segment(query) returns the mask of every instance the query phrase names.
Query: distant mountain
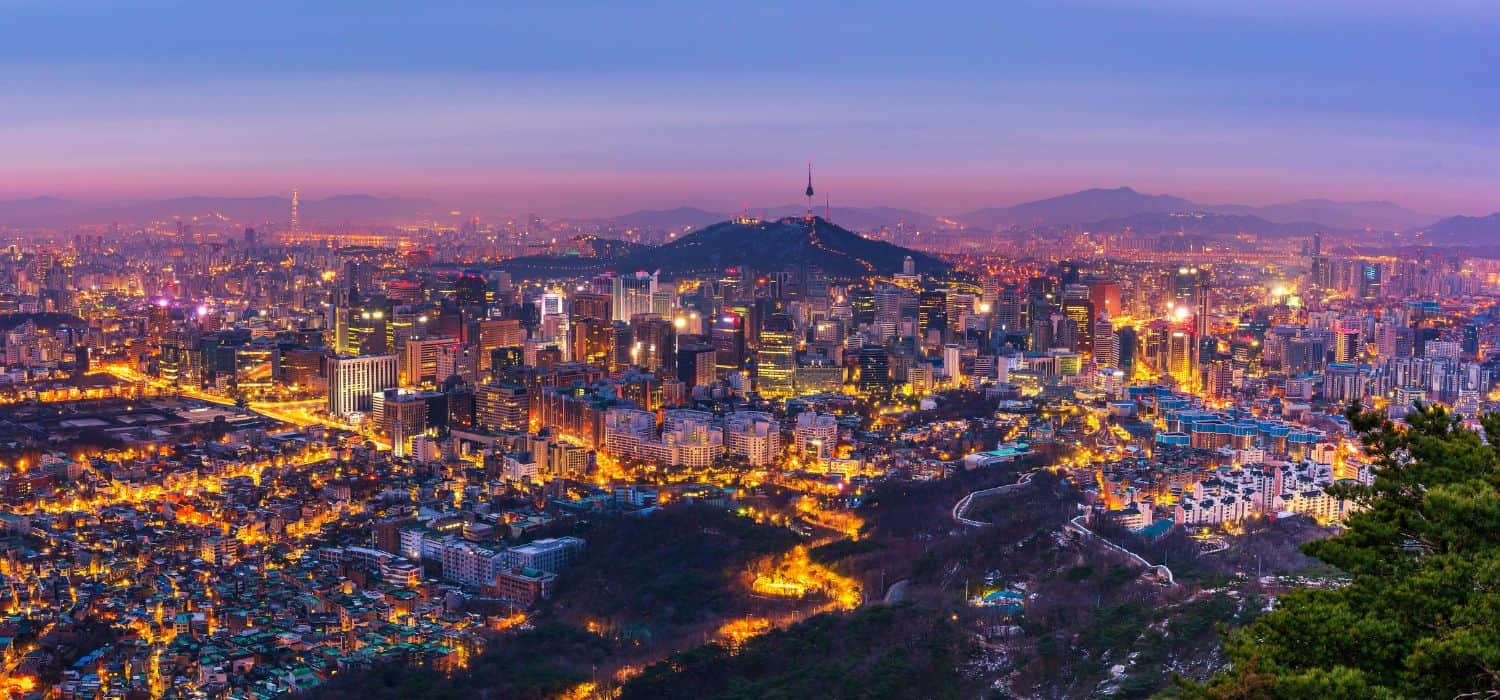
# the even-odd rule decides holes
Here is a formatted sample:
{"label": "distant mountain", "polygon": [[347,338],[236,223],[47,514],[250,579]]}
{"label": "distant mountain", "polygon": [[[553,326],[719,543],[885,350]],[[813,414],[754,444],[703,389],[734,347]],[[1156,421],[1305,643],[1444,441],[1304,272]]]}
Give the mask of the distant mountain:
{"label": "distant mountain", "polygon": [[1330,227],[1348,229],[1371,229],[1393,231],[1410,229],[1437,220],[1437,216],[1414,211],[1388,201],[1340,202],[1324,199],[1303,199],[1295,202],[1262,206],[1222,205],[1203,207],[1204,210],[1227,214],[1239,214],[1252,215],[1278,223],[1316,222]]}
{"label": "distant mountain", "polygon": [[1317,232],[1335,232],[1336,229],[1312,222],[1273,222],[1257,216],[1223,213],[1199,212],[1141,213],[1083,224],[1080,228],[1100,232],[1122,232],[1127,229],[1140,235],[1157,235],[1183,233],[1209,236],[1247,234],[1252,234],[1264,237],[1294,237],[1309,236]]}
{"label": "distant mountain", "polygon": [[1205,205],[1175,196],[1142,194],[1128,187],[1112,189],[1092,189],[1006,207],[981,209],[957,217],[963,223],[976,228],[1035,227],[1077,224],[1114,220],[1141,214],[1164,214],[1198,212],[1256,217],[1272,223],[1295,225],[1314,223],[1329,229],[1347,229],[1405,230],[1436,220],[1436,216],[1415,211],[1387,201],[1341,202],[1325,199],[1305,199],[1293,202],[1260,206],[1231,204]]}
{"label": "distant mountain", "polygon": [[[266,220],[284,222],[290,217],[290,198],[274,196],[250,197],[218,197],[196,196],[109,204],[88,204],[48,197],[0,202],[0,226],[37,226],[122,223],[133,225],[162,221],[200,219],[235,224],[254,225]],[[388,198],[354,194],[299,201],[299,217],[305,223],[379,222],[402,221],[443,215],[447,212],[429,199],[394,197]]]}
{"label": "distant mountain", "polygon": [[0,201],[0,226],[28,226],[59,217],[79,206],[68,200],[47,196],[34,198]]}
{"label": "distant mountain", "polygon": [[1471,245],[1492,246],[1500,242],[1500,212],[1481,217],[1455,216],[1440,220],[1427,226],[1415,228],[1411,232],[1418,240],[1428,243],[1438,243],[1450,245]]}
{"label": "distant mountain", "polygon": [[680,231],[700,228],[730,218],[728,214],[713,212],[689,206],[683,206],[672,209],[660,210],[640,210],[617,216],[588,221],[597,225],[603,225],[612,221],[616,229],[644,229],[670,231],[675,230]]}
{"label": "distant mountain", "polygon": [[1165,212],[1196,209],[1196,205],[1188,200],[1168,195],[1150,195],[1139,193],[1127,186],[1113,189],[1096,188],[1006,207],[980,209],[958,216],[958,220],[971,227],[986,228],[1002,228],[1012,226],[1044,226],[1064,224],[1074,224],[1118,218],[1140,213]]}
{"label": "distant mountain", "polygon": [[750,223],[730,221],[714,224],[665,245],[628,256],[619,262],[619,270],[659,270],[670,275],[716,272],[729,267],[743,266],[762,271],[791,270],[803,266],[815,267],[834,277],[856,277],[871,274],[891,274],[899,271],[905,257],[912,256],[920,273],[945,273],[950,265],[932,256],[885,242],[870,240],[820,217],[809,220],[800,217]]}

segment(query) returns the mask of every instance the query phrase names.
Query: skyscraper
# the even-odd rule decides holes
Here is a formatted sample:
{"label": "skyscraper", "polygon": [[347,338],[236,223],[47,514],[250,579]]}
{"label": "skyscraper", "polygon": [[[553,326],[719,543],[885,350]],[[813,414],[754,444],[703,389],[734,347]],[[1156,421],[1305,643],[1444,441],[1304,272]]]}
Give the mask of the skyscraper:
{"label": "skyscraper", "polygon": [[794,396],[796,392],[795,380],[796,368],[796,343],[794,322],[790,315],[778,313],[770,316],[761,332],[757,360],[757,389],[762,396],[772,400]]}
{"label": "skyscraper", "polygon": [[629,322],[635,315],[651,313],[653,296],[657,290],[657,274],[641,271],[636,273],[614,277],[612,295],[613,313],[612,320]]}
{"label": "skyscraper", "polygon": [[374,393],[396,386],[398,381],[398,358],[394,355],[371,355],[367,356],[337,356],[328,358],[328,410],[331,415],[344,419],[353,414],[370,410]]}
{"label": "skyscraper", "polygon": [[868,345],[861,348],[858,358],[859,375],[857,385],[859,392],[864,395],[874,397],[887,397],[891,394],[892,384],[889,355],[883,347],[875,345]]}
{"label": "skyscraper", "polygon": [[299,209],[299,194],[298,189],[295,185],[292,190],[290,204],[290,212],[289,229],[292,233],[296,233],[300,231]]}

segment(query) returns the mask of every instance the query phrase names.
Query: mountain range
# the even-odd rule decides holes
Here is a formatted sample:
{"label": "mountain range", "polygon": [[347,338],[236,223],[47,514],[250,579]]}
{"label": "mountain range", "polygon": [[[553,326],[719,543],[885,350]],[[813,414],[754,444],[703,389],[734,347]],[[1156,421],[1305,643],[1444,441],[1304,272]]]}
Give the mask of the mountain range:
{"label": "mountain range", "polygon": [[1414,211],[1386,201],[1360,202],[1337,202],[1325,199],[1306,199],[1288,203],[1262,206],[1200,204],[1176,196],[1142,194],[1128,187],[1109,189],[1096,188],[1007,207],[980,209],[957,216],[957,220],[971,227],[986,229],[1092,224],[1099,222],[1119,220],[1142,214],[1206,213],[1258,218],[1276,224],[1319,224],[1327,229],[1349,229],[1406,230],[1436,221],[1440,216]]}
{"label": "mountain range", "polygon": [[[1420,232],[1423,240],[1453,244],[1487,244],[1500,233],[1500,217],[1447,217],[1420,212],[1386,201],[1339,202],[1326,199],[1308,199],[1272,205],[1204,204],[1168,194],[1145,194],[1128,187],[1090,189],[1008,206],[982,208],[944,219],[915,210],[890,207],[814,207],[815,213],[854,231],[906,226],[927,231],[955,221],[975,230],[1083,226],[1102,231],[1129,224],[1135,231],[1148,231],[1173,221],[1169,216],[1192,213],[1229,217],[1198,222],[1205,228],[1222,232],[1248,231],[1272,235],[1314,230],[1341,231]],[[0,202],[0,227],[64,226],[118,222],[129,225],[194,218],[250,227],[264,221],[285,222],[289,216],[290,202],[288,197],[188,197],[101,204],[45,196]],[[300,216],[304,224],[381,224],[453,219],[447,207],[430,199],[352,194],[300,201]],[[731,213],[685,206],[670,209],[640,210],[611,217],[567,219],[586,228],[638,228],[686,232],[733,218]],[[748,210],[766,220],[805,215],[806,205],[790,204]]]}

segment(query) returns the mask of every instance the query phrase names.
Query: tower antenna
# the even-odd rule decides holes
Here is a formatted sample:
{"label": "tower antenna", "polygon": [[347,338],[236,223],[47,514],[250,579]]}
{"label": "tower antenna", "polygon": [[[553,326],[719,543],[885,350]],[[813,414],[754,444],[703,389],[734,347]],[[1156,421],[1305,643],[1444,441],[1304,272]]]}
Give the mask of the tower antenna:
{"label": "tower antenna", "polygon": [[812,165],[810,161],[808,163],[808,175],[807,186],[805,192],[808,201],[807,216],[811,220],[813,217],[813,204],[814,190],[812,180]]}

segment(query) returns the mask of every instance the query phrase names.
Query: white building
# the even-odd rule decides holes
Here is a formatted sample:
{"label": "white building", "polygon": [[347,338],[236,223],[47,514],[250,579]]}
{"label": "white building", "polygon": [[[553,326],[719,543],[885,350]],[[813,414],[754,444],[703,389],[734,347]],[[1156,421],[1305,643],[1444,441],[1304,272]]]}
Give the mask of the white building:
{"label": "white building", "polygon": [[730,413],[725,419],[724,432],[725,449],[729,454],[745,457],[751,466],[766,466],[774,463],[779,455],[781,432],[780,423],[767,413],[748,411]]}
{"label": "white building", "polygon": [[835,416],[808,411],[804,411],[798,415],[793,434],[793,444],[796,451],[808,460],[814,459],[823,460],[833,456],[838,440],[838,423]]}
{"label": "white building", "polygon": [[370,410],[373,396],[376,392],[398,386],[398,358],[394,355],[373,355],[369,356],[342,356],[329,358],[327,367],[328,383],[328,410],[331,415],[341,418]]}

